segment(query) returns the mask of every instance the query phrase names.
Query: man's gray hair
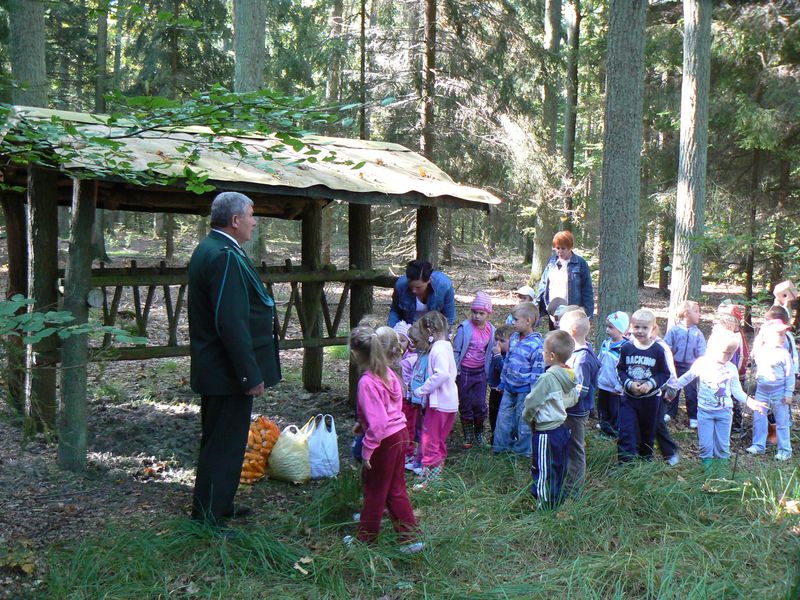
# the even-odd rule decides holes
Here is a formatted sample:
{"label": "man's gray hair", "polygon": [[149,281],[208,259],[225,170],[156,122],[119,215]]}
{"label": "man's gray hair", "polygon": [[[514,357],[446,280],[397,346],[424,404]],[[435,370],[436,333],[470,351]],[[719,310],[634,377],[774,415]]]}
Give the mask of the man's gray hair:
{"label": "man's gray hair", "polygon": [[243,215],[247,206],[252,206],[253,202],[250,198],[243,194],[236,192],[224,192],[217,195],[213,201],[211,207],[211,228],[224,228],[230,225],[234,215]]}

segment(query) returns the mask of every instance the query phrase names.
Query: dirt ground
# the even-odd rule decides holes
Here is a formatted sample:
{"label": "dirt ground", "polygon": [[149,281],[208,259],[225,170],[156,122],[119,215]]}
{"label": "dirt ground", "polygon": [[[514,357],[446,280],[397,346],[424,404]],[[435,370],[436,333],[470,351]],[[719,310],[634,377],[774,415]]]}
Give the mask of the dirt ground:
{"label": "dirt ground", "polygon": [[[199,400],[188,388],[189,359],[163,359],[137,362],[92,364],[89,375],[89,453],[87,474],[78,475],[58,470],[55,441],[42,435],[26,440],[7,413],[0,420],[0,549],[7,548],[5,555],[0,550],[0,598],[35,597],[46,568],[40,554],[43,548],[95,534],[111,522],[154,523],[188,514],[200,433]],[[353,412],[347,401],[347,352],[325,352],[324,391],[313,394],[304,391],[300,381],[301,351],[285,351],[282,356],[285,380],[255,401],[254,413],[267,415],[282,427],[291,423],[302,425],[309,416],[322,412],[335,415],[344,465],[349,464],[349,433]],[[501,257],[491,263],[482,258],[487,255],[478,251],[457,255],[454,264],[443,269],[455,283],[459,316],[464,317],[476,289],[484,289],[494,298],[494,322],[502,322],[515,302],[511,293],[528,278],[524,268],[516,263],[517,258]],[[261,481],[259,497],[269,498],[272,505],[300,501],[322,482],[294,488],[278,482]],[[703,329],[709,331],[714,308],[723,298],[736,294],[736,289],[706,289]],[[642,303],[666,318],[667,300],[651,287],[641,290]],[[681,424],[673,424],[684,457],[696,454],[695,436]],[[388,315],[389,290],[376,290],[376,314]],[[163,307],[154,307],[152,330],[165,322]]]}

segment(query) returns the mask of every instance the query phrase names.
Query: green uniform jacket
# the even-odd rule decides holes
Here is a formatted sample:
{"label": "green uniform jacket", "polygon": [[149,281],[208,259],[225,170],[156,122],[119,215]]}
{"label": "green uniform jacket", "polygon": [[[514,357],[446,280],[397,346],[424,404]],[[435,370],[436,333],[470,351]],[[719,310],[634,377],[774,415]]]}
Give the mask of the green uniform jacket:
{"label": "green uniform jacket", "polygon": [[189,263],[188,308],[191,360],[191,389],[202,395],[223,395],[243,393],[262,382],[267,386],[273,385],[281,379],[274,305],[263,287],[250,261],[239,253],[232,241],[222,234],[212,231],[196,248]]}

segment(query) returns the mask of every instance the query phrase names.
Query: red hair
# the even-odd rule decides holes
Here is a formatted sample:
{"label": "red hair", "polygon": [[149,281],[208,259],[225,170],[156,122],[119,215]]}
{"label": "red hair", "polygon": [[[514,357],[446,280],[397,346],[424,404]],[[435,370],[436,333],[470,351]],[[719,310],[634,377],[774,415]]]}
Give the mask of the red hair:
{"label": "red hair", "polygon": [[562,247],[566,248],[570,250],[574,247],[575,239],[573,234],[569,231],[560,231],[554,235],[552,244],[554,248],[557,247]]}

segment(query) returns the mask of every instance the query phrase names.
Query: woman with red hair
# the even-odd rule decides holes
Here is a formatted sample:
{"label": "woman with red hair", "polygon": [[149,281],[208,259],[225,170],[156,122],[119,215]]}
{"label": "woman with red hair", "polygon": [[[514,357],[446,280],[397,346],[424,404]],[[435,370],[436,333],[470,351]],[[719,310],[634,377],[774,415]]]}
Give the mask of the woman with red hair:
{"label": "woman with red hair", "polygon": [[577,305],[582,307],[588,317],[592,318],[594,310],[593,288],[589,268],[585,260],[573,252],[575,240],[573,234],[569,231],[560,231],[553,237],[553,245],[554,251],[545,267],[538,289],[536,300],[542,314],[546,312],[546,308],[554,298],[563,298],[568,305]]}

